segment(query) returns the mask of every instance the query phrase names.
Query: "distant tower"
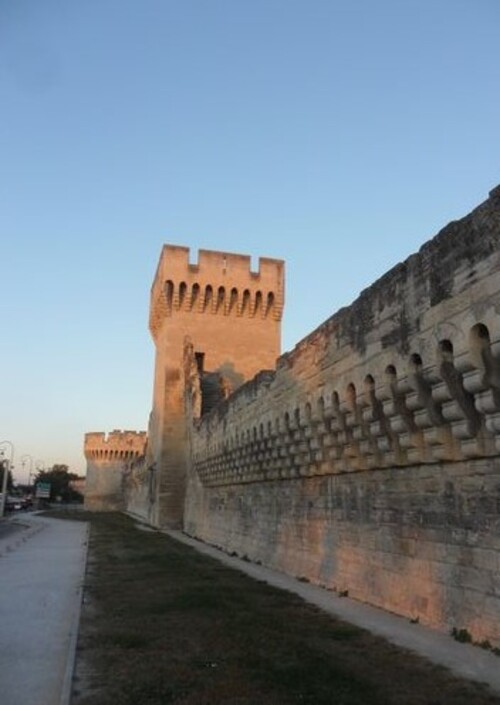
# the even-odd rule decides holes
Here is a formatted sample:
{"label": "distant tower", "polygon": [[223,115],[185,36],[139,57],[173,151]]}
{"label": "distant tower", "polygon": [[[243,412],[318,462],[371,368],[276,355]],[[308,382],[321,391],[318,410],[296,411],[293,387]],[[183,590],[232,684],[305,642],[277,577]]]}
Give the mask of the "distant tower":
{"label": "distant tower", "polygon": [[148,443],[148,463],[157,470],[157,493],[155,525],[182,526],[186,473],[186,427],[184,353],[188,342],[192,347],[201,380],[201,410],[207,410],[220,396],[226,396],[262,369],[274,369],[281,345],[281,321],[284,302],[284,261],[260,257],[258,272],[252,272],[250,256],[200,250],[197,264],[189,264],[189,248],[164,245],[151,292],[150,329],[156,348],[154,391]]}
{"label": "distant tower", "polygon": [[124,431],[115,430],[106,436],[103,432],[85,433],[84,452],[87,463],[85,498],[84,503],[86,509],[94,511],[111,510],[124,510],[123,474],[129,464],[141,457],[145,454],[147,438],[146,432]]}

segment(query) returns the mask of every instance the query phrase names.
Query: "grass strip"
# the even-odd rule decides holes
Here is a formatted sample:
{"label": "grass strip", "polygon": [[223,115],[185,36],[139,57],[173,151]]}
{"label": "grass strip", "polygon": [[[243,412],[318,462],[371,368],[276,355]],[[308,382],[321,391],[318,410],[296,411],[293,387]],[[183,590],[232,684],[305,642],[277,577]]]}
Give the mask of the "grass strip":
{"label": "grass strip", "polygon": [[72,705],[286,705],[291,704],[312,705],[500,705],[500,700],[483,686],[453,677],[448,671],[356,627],[329,616],[294,595],[255,580],[160,533],[140,531],[129,517],[117,514],[92,514],[84,512],[67,516],[92,522]]}

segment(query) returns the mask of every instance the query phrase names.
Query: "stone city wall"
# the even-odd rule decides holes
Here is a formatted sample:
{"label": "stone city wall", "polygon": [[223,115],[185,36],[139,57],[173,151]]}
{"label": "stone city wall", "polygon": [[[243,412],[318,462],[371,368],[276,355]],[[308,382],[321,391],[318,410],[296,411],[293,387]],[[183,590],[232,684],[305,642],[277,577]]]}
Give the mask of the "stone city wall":
{"label": "stone city wall", "polygon": [[183,525],[189,534],[253,560],[442,629],[467,628],[474,638],[500,645],[500,193],[497,187],[486,201],[463,220],[451,223],[417,253],[387,273],[350,306],[338,312],[278,361],[277,371],[262,373],[190,427],[191,457]]}

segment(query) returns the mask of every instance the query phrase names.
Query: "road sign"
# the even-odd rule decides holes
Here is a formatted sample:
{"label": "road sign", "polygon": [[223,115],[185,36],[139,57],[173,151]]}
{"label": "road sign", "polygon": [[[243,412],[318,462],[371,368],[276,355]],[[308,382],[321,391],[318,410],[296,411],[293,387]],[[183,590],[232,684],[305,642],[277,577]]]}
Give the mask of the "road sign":
{"label": "road sign", "polygon": [[50,483],[42,482],[38,482],[36,485],[36,495],[34,495],[38,498],[49,498],[50,496],[51,485]]}

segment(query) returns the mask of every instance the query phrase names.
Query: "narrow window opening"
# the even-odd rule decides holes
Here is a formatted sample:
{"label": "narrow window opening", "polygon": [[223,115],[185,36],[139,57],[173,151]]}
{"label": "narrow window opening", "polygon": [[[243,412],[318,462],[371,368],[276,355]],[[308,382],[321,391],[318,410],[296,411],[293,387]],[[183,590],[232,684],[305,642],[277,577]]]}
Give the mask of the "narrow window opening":
{"label": "narrow window opening", "polygon": [[201,352],[195,352],[194,357],[195,355],[195,360],[197,368],[199,374],[202,375],[204,371],[204,363],[205,353]]}

